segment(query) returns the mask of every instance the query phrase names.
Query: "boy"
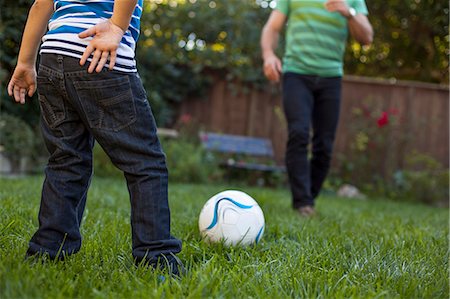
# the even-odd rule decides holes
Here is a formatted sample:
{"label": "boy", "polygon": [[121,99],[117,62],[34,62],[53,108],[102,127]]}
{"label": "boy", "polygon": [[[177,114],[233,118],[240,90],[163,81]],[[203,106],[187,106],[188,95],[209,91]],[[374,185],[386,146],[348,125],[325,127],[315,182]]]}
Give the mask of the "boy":
{"label": "boy", "polygon": [[[46,254],[53,259],[62,259],[66,256],[78,252],[81,246],[80,226],[92,173],[92,150],[95,140],[100,144],[116,166],[124,172],[131,201],[132,251],[136,263],[148,263],[154,267],[167,267],[172,274],[178,275],[181,265],[175,254],[181,251],[181,241],[170,236],[170,214],[167,196],[168,174],[164,156],[156,132],[155,122],[136,68],[134,52],[138,36],[143,0],[100,1],[96,0],[77,1],[45,0],[36,0],[30,10],[23,37],[17,65],[8,87],[8,92],[18,103],[25,104],[25,95],[32,96],[36,89],[36,80],[41,110],[41,127],[44,140],[50,155],[45,171],[39,215],[39,228],[30,241],[27,256]],[[41,38],[46,31],[47,21],[49,30],[43,38],[39,70],[36,78],[35,62]]]}

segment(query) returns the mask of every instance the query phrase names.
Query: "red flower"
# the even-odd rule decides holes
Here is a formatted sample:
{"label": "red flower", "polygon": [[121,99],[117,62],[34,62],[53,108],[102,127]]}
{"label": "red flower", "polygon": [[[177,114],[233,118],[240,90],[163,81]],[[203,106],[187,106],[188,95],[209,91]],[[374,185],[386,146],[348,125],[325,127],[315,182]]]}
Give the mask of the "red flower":
{"label": "red flower", "polygon": [[189,114],[185,114],[181,115],[180,119],[180,123],[185,124],[187,124],[191,122],[192,118],[193,117]]}
{"label": "red flower", "polygon": [[381,116],[378,118],[377,123],[378,127],[380,127],[380,128],[388,124],[389,122],[388,113],[386,112],[382,112]]}

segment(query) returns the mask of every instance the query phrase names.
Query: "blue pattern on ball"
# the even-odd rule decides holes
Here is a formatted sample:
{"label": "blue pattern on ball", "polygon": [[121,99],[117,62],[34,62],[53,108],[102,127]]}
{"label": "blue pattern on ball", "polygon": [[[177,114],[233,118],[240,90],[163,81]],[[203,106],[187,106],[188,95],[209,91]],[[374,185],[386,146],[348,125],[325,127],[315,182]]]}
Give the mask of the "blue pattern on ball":
{"label": "blue pattern on ball", "polygon": [[230,201],[230,202],[243,209],[249,209],[253,207],[253,205],[248,206],[237,202],[230,198],[222,198],[216,202],[214,212],[214,216],[212,222],[207,228],[207,229],[211,229],[212,228],[217,224],[218,214],[218,206],[221,201],[224,200]]}

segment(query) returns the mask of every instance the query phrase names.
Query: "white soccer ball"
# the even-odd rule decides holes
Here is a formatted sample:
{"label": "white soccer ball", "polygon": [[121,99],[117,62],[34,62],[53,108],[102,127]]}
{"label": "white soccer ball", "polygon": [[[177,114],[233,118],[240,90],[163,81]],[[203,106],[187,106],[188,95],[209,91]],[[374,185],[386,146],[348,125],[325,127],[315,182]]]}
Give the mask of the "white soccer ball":
{"label": "white soccer ball", "polygon": [[211,197],[205,204],[200,212],[199,221],[199,229],[202,236],[209,242],[219,242],[224,241],[224,245],[248,245],[258,243],[263,234],[265,225],[264,214],[256,201],[250,196],[243,192],[235,190],[226,190]]}

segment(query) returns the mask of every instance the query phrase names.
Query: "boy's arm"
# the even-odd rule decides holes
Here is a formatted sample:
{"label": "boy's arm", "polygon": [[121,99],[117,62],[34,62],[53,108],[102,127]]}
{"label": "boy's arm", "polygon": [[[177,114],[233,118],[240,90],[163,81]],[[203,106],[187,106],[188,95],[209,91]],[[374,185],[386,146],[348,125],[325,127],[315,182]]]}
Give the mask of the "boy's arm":
{"label": "boy's arm", "polygon": [[26,94],[31,97],[34,93],[36,89],[36,72],[35,67],[38,50],[42,36],[45,34],[47,28],[47,24],[53,12],[53,0],[35,0],[35,1],[30,9],[27,21],[25,27],[20,48],[17,64],[8,86],[8,94],[14,97],[15,101],[24,104]]}
{"label": "boy's arm", "polygon": [[80,65],[84,65],[91,54],[94,54],[88,69],[88,73],[93,71],[100,72],[106,63],[109,56],[110,58],[109,69],[112,70],[115,64],[117,53],[117,49],[124,34],[129,26],[131,18],[137,2],[137,0],[116,0],[114,3],[114,8],[112,17],[107,21],[98,24],[78,34],[80,38],[86,38],[90,36],[93,36],[80,61]]}

